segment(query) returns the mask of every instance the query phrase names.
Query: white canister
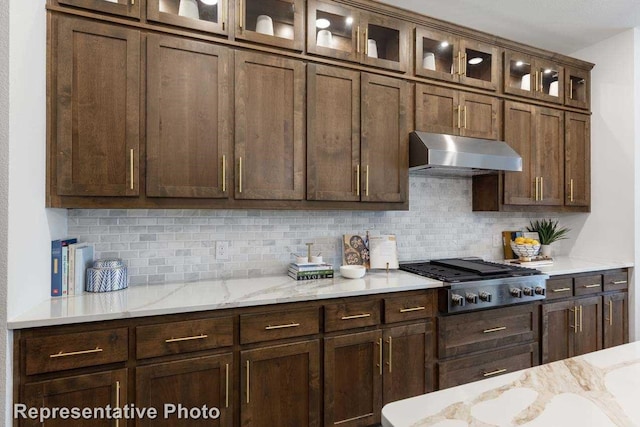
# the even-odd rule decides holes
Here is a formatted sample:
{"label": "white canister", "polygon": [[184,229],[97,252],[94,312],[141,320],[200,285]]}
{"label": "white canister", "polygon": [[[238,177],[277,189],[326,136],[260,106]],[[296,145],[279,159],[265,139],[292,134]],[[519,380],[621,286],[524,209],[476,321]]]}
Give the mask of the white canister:
{"label": "white canister", "polygon": [[257,17],[256,28],[256,32],[272,36],[274,35],[274,29],[273,22],[271,17],[266,15],[260,15]]}
{"label": "white canister", "polygon": [[318,46],[327,47],[332,47],[332,33],[328,30],[319,30],[317,34],[317,44]]}
{"label": "white canister", "polygon": [[432,52],[425,52],[423,58],[423,68],[426,69],[430,70],[434,70],[436,69],[435,64],[435,54]]}
{"label": "white canister", "polygon": [[195,19],[199,19],[199,12],[197,2],[196,0],[180,0],[178,15],[182,16]]}
{"label": "white canister", "polygon": [[558,81],[555,81],[550,83],[549,91],[549,95],[557,97],[558,95]]}
{"label": "white canister", "polygon": [[524,90],[530,90],[530,74],[526,74],[522,76],[521,83],[521,89]]}
{"label": "white canister", "polygon": [[374,58],[378,58],[378,54],[377,45],[376,41],[373,39],[368,39],[367,44],[368,42],[368,56]]}

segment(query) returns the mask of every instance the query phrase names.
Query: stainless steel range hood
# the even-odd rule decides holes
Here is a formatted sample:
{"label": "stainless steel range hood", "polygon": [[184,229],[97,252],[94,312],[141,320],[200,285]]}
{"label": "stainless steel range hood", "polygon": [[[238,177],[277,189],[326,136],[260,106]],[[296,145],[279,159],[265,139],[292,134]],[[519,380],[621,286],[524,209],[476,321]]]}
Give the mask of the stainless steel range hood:
{"label": "stainless steel range hood", "polygon": [[498,141],[415,131],[410,134],[410,149],[409,160],[411,173],[417,171],[437,175],[444,175],[463,176],[496,173],[500,171],[522,171],[522,159],[519,154],[503,141]]}

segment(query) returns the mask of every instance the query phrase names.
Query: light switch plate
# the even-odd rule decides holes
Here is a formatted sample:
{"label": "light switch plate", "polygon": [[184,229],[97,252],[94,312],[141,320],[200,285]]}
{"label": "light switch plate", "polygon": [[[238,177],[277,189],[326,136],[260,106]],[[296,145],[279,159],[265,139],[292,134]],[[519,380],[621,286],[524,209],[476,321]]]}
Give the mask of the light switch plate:
{"label": "light switch plate", "polygon": [[217,241],[216,244],[216,259],[219,260],[228,260],[230,259],[229,248],[229,242],[227,241]]}

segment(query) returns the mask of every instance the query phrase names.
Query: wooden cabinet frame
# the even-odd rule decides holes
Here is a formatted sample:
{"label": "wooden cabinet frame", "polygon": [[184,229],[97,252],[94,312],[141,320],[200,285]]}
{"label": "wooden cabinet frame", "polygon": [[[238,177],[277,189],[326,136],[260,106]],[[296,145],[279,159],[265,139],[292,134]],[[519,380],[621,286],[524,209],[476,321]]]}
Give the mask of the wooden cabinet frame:
{"label": "wooden cabinet frame", "polygon": [[283,0],[281,1],[291,3],[294,10],[293,35],[293,39],[289,39],[282,37],[272,36],[253,31],[247,30],[246,19],[246,5],[248,0],[235,0],[235,12],[236,16],[235,27],[235,35],[236,39],[245,40],[262,44],[299,51],[304,50],[305,6],[304,0]]}
{"label": "wooden cabinet frame", "polygon": [[160,10],[160,2],[163,0],[147,0],[147,19],[155,22],[188,28],[195,30],[224,35],[229,34],[229,25],[228,21],[229,13],[229,0],[218,0],[217,9],[218,22],[214,22],[182,16],[175,13],[168,13]]}

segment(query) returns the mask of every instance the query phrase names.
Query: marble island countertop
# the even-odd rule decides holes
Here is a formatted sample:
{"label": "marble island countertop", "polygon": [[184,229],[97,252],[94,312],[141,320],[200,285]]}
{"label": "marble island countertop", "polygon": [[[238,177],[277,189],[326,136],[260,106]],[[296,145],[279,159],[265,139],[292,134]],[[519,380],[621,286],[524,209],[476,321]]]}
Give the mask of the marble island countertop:
{"label": "marble island countertop", "polygon": [[535,427],[640,426],[640,406],[637,401],[640,388],[640,342],[628,344],[468,384],[388,404],[382,410],[383,427],[411,427],[522,426]]}
{"label": "marble island countertop", "polygon": [[9,320],[8,329],[15,329],[158,315],[304,301],[443,287],[443,282],[400,271],[388,272],[369,272],[361,279],[345,279],[338,275],[333,279],[296,281],[285,275],[240,279],[216,280],[187,283],[174,283],[150,285],[136,285],[124,290],[106,293],[85,293],[77,296],[52,298],[40,304],[25,314]]}

